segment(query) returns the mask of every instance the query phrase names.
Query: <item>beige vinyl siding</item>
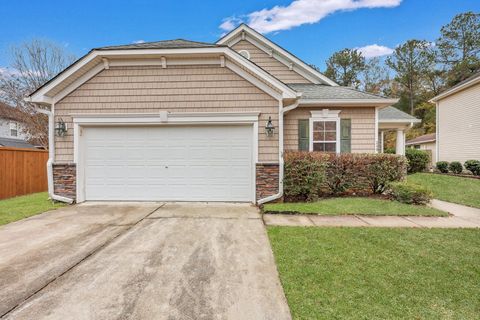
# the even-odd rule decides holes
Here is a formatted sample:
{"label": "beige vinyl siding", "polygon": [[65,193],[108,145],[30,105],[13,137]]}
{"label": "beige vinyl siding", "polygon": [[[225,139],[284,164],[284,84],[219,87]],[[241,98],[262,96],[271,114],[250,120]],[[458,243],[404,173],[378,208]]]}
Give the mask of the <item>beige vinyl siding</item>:
{"label": "beige vinyl siding", "polygon": [[480,160],[480,84],[475,85],[439,101],[438,116],[438,131],[437,144],[439,148],[439,157],[438,161],[459,161],[463,163],[467,160],[472,159]]}
{"label": "beige vinyl siding", "polygon": [[278,135],[267,137],[261,128],[271,115],[275,126],[278,127],[278,101],[273,98],[233,72],[229,69],[218,66],[173,66],[165,68],[153,67],[116,67],[103,71],[85,83],[55,105],[55,112],[56,122],[61,118],[68,124],[68,134],[64,137],[56,137],[55,142],[56,162],[73,162],[73,128],[71,114],[80,113],[149,113],[164,110],[175,112],[227,112],[260,111],[258,154],[260,162],[278,162]]}
{"label": "beige vinyl siding", "polygon": [[266,53],[251,43],[246,40],[242,40],[231,47],[234,51],[247,50],[250,54],[250,60],[259,66],[266,71],[285,83],[310,83],[312,82],[306,79],[295,71],[291,70],[287,66],[276,59],[270,56]]}
{"label": "beige vinyl siding", "polygon": [[[339,110],[341,111],[339,115],[341,119],[351,119],[351,151],[354,153],[371,153],[375,152],[375,107],[331,107],[330,110]],[[315,110],[321,110],[326,108],[318,107],[300,107],[289,112],[285,115],[284,126],[284,140],[285,150],[289,150],[298,151],[298,119],[309,119],[311,115],[310,111]]]}

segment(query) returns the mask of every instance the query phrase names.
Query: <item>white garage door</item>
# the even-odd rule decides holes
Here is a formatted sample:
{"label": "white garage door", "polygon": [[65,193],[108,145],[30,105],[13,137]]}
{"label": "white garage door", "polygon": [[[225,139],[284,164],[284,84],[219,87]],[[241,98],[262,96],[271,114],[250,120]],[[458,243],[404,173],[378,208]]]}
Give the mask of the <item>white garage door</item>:
{"label": "white garage door", "polygon": [[82,157],[84,172],[85,200],[142,200],[201,201],[254,201],[253,166],[253,126],[230,125],[228,126],[193,126],[91,127],[82,129]]}

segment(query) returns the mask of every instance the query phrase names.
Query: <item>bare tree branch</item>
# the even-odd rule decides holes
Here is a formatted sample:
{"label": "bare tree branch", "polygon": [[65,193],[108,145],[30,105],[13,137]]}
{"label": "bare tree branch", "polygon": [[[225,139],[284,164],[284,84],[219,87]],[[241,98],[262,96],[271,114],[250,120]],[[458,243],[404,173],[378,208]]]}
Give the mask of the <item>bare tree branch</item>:
{"label": "bare tree branch", "polygon": [[0,101],[12,106],[23,113],[22,121],[25,126],[25,132],[29,137],[30,142],[40,146],[48,147],[48,125],[46,116],[37,112],[36,107],[32,104],[24,101],[24,97],[30,94],[75,61],[75,57],[64,50],[64,48],[48,40],[35,39],[11,48],[11,66],[5,71],[0,73]]}

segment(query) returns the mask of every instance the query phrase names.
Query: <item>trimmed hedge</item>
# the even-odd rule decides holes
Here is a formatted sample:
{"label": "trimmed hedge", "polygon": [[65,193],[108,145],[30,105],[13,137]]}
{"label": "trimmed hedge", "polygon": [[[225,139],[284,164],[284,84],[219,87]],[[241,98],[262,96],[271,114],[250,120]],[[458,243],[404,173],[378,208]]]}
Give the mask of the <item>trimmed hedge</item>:
{"label": "trimmed hedge", "polygon": [[408,160],[408,173],[413,173],[422,172],[426,171],[430,160],[430,157],[428,153],[424,151],[415,149],[413,148],[408,148],[406,149],[406,153],[405,155]]}
{"label": "trimmed hedge", "polygon": [[451,172],[455,174],[461,174],[463,170],[463,168],[461,163],[457,161],[454,161],[450,163],[448,167]]}
{"label": "trimmed hedge", "polygon": [[284,167],[285,171],[284,178],[284,189],[285,197],[289,199],[313,201],[318,197],[322,184],[325,180],[325,170],[327,166],[327,160],[328,156],[326,154],[316,153],[299,152],[297,153],[286,153]]}
{"label": "trimmed hedge", "polygon": [[478,160],[468,160],[464,163],[464,167],[472,173],[473,175],[480,176],[480,161]]}
{"label": "trimmed hedge", "polygon": [[440,161],[436,163],[436,167],[438,171],[439,170],[442,173],[448,173],[448,169],[449,163],[446,161]]}
{"label": "trimmed hedge", "polygon": [[433,197],[432,191],[425,187],[420,185],[409,182],[403,181],[401,182],[394,182],[389,185],[389,193],[394,200],[404,203],[409,204],[421,205],[425,205],[430,202]]}
{"label": "trimmed hedge", "polygon": [[405,157],[387,154],[329,154],[317,152],[285,152],[285,168],[284,185],[285,201],[309,201],[326,196],[351,194],[364,195],[384,192],[390,182],[402,180],[406,176],[407,162]]}

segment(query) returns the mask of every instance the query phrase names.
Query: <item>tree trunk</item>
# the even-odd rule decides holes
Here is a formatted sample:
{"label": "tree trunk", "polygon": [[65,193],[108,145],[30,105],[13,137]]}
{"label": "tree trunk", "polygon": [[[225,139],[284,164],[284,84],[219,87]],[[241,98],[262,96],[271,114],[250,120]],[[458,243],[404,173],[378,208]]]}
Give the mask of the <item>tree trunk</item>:
{"label": "tree trunk", "polygon": [[414,95],[413,90],[410,90],[409,95],[410,114],[413,116],[414,112]]}

